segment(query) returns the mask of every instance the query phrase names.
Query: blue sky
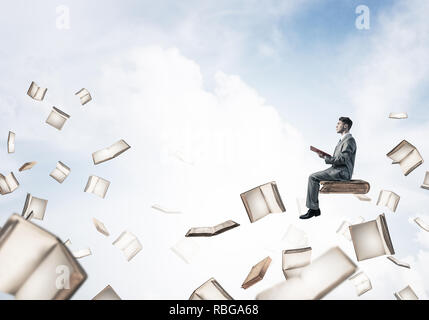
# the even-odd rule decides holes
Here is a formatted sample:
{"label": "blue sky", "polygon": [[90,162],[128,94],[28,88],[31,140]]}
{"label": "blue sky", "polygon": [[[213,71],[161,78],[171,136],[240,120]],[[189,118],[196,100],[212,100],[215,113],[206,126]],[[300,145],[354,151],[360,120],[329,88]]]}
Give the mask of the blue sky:
{"label": "blue sky", "polygon": [[[263,244],[253,242],[255,233],[268,242],[284,232],[289,224],[295,224],[309,233],[315,253],[321,253],[334,243],[339,244],[353,258],[353,249],[336,238],[335,230],[344,219],[373,219],[383,211],[374,204],[381,189],[392,189],[402,196],[398,212],[386,212],[398,255],[416,266],[412,271],[391,269],[381,257],[359,265],[372,278],[374,289],[363,296],[372,299],[393,298],[393,291],[412,283],[421,297],[428,297],[423,284],[429,283],[429,275],[422,271],[428,258],[428,237],[407,220],[417,215],[427,216],[427,191],[419,188],[428,167],[422,165],[406,178],[397,166],[390,165],[385,154],[404,138],[418,147],[424,158],[429,152],[424,139],[428,135],[427,86],[429,79],[428,6],[417,1],[303,1],[80,1],[8,2],[0,14],[0,36],[6,44],[0,48],[0,119],[7,124],[0,132],[5,142],[9,129],[17,133],[17,152],[12,155],[1,153],[2,174],[16,170],[23,162],[35,160],[39,163],[31,172],[19,173],[20,189],[0,199],[0,223],[4,222],[12,212],[21,212],[27,191],[49,200],[46,218],[38,223],[65,239],[70,237],[77,248],[91,247],[94,255],[80,261],[91,276],[75,297],[79,299],[91,298],[109,282],[123,298],[187,298],[194,289],[215,274],[235,298],[252,298],[262,289],[280,279],[275,271],[266,283],[244,293],[238,287],[248,268],[266,255]],[[324,197],[323,222],[304,224],[297,219],[296,198],[305,196],[307,175],[326,166],[307,150],[310,144],[331,152],[338,138],[334,131],[338,116],[349,115],[355,122],[352,132],[358,142],[358,156],[354,176],[371,181],[372,204],[361,203],[352,197]],[[232,217],[242,224],[243,233],[233,233],[213,242],[201,242],[202,249],[225,254],[225,260],[214,255],[187,266],[168,250],[191,226],[216,224]],[[269,218],[258,224],[249,225],[238,194],[270,180],[277,180],[286,204],[287,214]],[[131,263],[125,263],[110,244],[126,228],[140,237],[144,249]],[[125,140],[133,147],[117,159],[95,167],[90,154],[121,139]],[[103,201],[82,192],[89,174],[97,174],[113,182]],[[58,132],[44,123],[53,104],[71,115],[63,130]],[[361,4],[369,6],[371,22],[369,31],[355,29],[355,7]],[[72,174],[61,186],[48,175],[59,160],[72,167]],[[24,95],[32,80],[49,89],[46,99],[40,104]],[[185,211],[183,217],[155,216],[149,207],[155,202]],[[56,7],[65,4],[70,10],[70,30],[56,29]],[[112,229],[112,237],[106,240],[97,234],[90,222],[93,215]],[[95,99],[82,108],[73,94],[84,86]],[[354,289],[345,283],[329,297],[355,299]],[[391,121],[386,117],[390,111],[408,111],[409,120]],[[171,156],[178,151],[195,165],[186,164]],[[233,261],[238,266],[231,271],[225,261]],[[183,281],[170,288],[169,282],[179,278]],[[229,241],[237,241],[237,247],[230,248]],[[149,265],[154,259],[160,264]]]}

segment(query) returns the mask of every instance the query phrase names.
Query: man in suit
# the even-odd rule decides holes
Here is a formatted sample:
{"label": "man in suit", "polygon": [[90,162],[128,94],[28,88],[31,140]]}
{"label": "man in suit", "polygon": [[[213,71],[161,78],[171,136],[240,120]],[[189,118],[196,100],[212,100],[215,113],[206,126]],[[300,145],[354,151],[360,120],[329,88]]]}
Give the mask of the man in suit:
{"label": "man in suit", "polygon": [[341,134],[341,138],[336,147],[333,156],[326,156],[319,152],[319,157],[323,158],[326,164],[331,164],[332,166],[325,170],[314,173],[309,176],[308,183],[306,206],[309,210],[305,215],[301,215],[299,219],[308,219],[314,216],[319,216],[321,213],[319,206],[318,195],[319,195],[320,181],[347,181],[351,179],[353,173],[356,151],[356,144],[355,140],[349,132],[353,123],[351,119],[347,117],[340,117],[336,127],[337,133]]}

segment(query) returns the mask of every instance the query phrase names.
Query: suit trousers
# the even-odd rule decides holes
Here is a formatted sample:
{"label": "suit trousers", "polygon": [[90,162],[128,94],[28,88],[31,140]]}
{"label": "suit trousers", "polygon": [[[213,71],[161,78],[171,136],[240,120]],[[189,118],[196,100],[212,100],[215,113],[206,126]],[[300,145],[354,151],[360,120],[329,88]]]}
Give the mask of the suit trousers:
{"label": "suit trousers", "polygon": [[330,167],[328,169],[311,174],[308,179],[308,184],[306,204],[307,208],[315,210],[319,209],[319,200],[318,200],[320,185],[320,181],[345,181],[350,180],[348,173],[339,168]]}

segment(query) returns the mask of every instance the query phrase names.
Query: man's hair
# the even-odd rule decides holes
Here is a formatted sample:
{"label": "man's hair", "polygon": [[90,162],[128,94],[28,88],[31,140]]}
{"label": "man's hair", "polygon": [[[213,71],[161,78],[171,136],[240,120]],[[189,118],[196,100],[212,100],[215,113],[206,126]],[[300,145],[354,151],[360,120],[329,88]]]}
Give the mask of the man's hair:
{"label": "man's hair", "polygon": [[350,118],[346,117],[341,117],[340,116],[339,121],[343,122],[343,123],[348,125],[348,130],[350,130],[352,126],[353,122]]}

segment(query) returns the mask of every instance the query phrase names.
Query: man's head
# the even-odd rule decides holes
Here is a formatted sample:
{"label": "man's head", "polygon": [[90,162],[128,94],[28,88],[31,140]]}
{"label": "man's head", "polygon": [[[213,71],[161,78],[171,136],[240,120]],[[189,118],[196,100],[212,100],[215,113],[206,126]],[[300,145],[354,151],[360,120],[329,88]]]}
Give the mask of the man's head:
{"label": "man's head", "polygon": [[349,131],[351,128],[353,123],[351,119],[347,117],[340,117],[338,122],[336,128],[337,133],[343,134],[349,132]]}

